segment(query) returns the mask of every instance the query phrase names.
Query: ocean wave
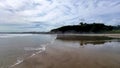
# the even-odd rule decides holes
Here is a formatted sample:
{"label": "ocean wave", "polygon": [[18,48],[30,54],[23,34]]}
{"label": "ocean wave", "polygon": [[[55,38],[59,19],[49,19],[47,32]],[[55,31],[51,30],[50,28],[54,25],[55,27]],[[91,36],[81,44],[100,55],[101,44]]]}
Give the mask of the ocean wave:
{"label": "ocean wave", "polygon": [[47,43],[46,45],[39,45],[41,46],[36,48],[30,47],[25,47],[24,50],[29,51],[41,51],[39,50],[45,51]]}
{"label": "ocean wave", "polygon": [[33,34],[31,34],[0,34],[0,38],[7,38],[16,37],[29,36]]}

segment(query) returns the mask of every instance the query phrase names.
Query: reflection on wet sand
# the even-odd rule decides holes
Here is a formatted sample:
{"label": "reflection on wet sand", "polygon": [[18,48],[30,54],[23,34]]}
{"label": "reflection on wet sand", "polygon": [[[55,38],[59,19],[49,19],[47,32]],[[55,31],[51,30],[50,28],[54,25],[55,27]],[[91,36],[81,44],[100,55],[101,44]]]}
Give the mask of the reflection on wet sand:
{"label": "reflection on wet sand", "polygon": [[105,37],[103,36],[81,36],[67,35],[58,35],[57,38],[57,40],[65,41],[69,42],[76,41],[80,43],[80,46],[84,46],[85,45],[90,44],[94,45],[103,44],[107,42],[112,42],[110,41],[116,38]]}
{"label": "reflection on wet sand", "polygon": [[[29,58],[23,61],[23,63],[19,64],[20,65],[13,67],[16,68],[120,68],[120,58],[119,60],[120,54],[120,42],[112,40],[106,41],[109,39],[105,40],[79,40],[81,39],[77,40],[73,40],[72,38],[72,40],[68,39],[70,40],[67,40],[63,39],[65,40],[59,39],[57,38],[54,42],[54,43],[48,46],[47,45],[46,51],[43,52],[39,54]],[[90,47],[84,48],[74,47],[70,47],[73,46],[79,45],[82,46],[86,46],[87,44],[96,45],[96,47],[92,47],[92,46]],[[99,48],[96,48],[98,44],[103,45]],[[115,46],[114,48],[111,46]]]}
{"label": "reflection on wet sand", "polygon": [[103,44],[107,41],[89,41],[81,40],[80,43],[81,47],[82,46],[89,44],[97,45],[98,44]]}
{"label": "reflection on wet sand", "polygon": [[89,36],[79,35],[75,35],[63,34],[58,34],[57,37],[57,39],[66,40],[105,40],[116,39],[112,37],[102,36]]}

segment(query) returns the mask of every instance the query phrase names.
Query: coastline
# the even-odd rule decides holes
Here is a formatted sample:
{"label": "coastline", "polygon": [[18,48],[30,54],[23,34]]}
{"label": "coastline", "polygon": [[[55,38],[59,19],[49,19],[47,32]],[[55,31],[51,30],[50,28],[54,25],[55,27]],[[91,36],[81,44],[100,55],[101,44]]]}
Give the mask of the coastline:
{"label": "coastline", "polygon": [[36,33],[30,32],[0,32],[0,34],[49,34],[53,35],[51,34],[62,35],[69,35],[73,36],[71,35],[80,36],[104,36],[114,38],[120,38],[120,33],[58,33],[44,32],[34,32]]}

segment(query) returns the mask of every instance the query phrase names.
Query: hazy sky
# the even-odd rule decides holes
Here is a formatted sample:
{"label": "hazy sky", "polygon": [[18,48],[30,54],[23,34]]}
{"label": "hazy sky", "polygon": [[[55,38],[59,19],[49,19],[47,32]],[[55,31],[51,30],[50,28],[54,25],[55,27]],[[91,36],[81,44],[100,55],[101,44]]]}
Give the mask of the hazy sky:
{"label": "hazy sky", "polygon": [[120,0],[0,0],[0,30],[1,32],[6,31],[48,31],[53,28],[59,27],[65,25],[77,24],[81,21],[87,22],[89,23],[94,22],[98,22],[112,25],[116,25],[120,24]]}

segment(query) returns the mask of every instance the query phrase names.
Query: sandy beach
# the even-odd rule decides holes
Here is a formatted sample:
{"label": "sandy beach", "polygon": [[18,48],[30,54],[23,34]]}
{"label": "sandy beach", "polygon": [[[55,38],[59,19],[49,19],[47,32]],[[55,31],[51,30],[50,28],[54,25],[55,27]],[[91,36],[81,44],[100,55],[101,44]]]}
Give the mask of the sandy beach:
{"label": "sandy beach", "polygon": [[[57,35],[51,34],[53,35],[46,34],[42,34],[24,35],[20,35],[17,34],[13,35],[1,35],[0,44],[0,68],[120,68],[120,58],[119,60],[120,54],[120,39],[118,39],[120,35],[118,34],[67,34]],[[109,36],[110,36],[110,38],[106,38]],[[114,38],[118,37],[117,38],[117,39]]]}

